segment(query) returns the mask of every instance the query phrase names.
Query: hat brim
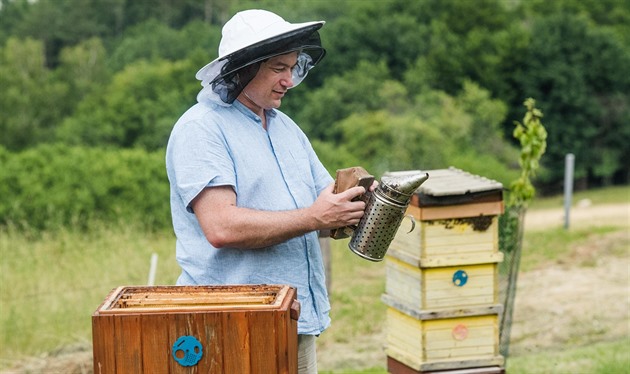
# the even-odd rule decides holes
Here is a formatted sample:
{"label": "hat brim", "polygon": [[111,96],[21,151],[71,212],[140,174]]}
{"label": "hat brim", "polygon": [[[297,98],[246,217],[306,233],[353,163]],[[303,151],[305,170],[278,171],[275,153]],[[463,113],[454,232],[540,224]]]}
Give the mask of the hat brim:
{"label": "hat brim", "polygon": [[[317,61],[321,60],[325,52],[321,45],[307,45],[297,46],[281,51],[271,46],[273,46],[284,41],[291,41],[317,31],[324,25],[325,21],[314,21],[297,24],[291,24],[279,32],[277,31],[272,35],[264,39],[241,48],[224,56],[220,56],[200,69],[196,74],[196,78],[201,81],[205,85],[220,77],[238,70],[246,66],[270,57],[300,49],[318,49],[323,51]],[[227,63],[234,60],[240,61],[228,69],[230,71],[222,71]],[[276,50],[272,53],[269,53],[270,50]]]}

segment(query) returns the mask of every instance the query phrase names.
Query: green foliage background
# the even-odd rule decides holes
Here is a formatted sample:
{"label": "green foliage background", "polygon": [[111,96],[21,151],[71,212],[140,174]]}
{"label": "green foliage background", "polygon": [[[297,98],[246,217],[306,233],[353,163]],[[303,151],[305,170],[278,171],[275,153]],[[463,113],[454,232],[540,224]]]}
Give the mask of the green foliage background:
{"label": "green foliage background", "polygon": [[222,25],[238,10],[256,7],[275,11],[291,22],[322,19],[327,22],[321,33],[328,57],[285,99],[282,109],[304,129],[331,173],[338,168],[360,164],[377,176],[388,170],[443,168],[453,166],[509,184],[519,173],[517,144],[512,137],[513,121],[523,117],[523,99],[533,97],[544,114],[549,143],[536,181],[543,192],[557,192],[562,182],[564,154],[575,153],[577,188],[630,182],[630,123],[630,3],[624,0],[393,0],[379,1],[181,0],[132,1],[128,0],[0,0],[0,190],[0,224],[41,229],[94,220],[128,221],[139,218],[150,227],[168,227],[168,194],[162,154],[173,123],[194,101],[200,87],[193,74],[216,56]]}
{"label": "green foliage background", "polygon": [[162,150],[150,152],[139,149],[128,149],[114,150],[99,148],[73,147],[62,145],[41,145],[18,153],[12,153],[0,148],[0,157],[3,166],[0,172],[0,192],[3,197],[0,204],[0,225],[11,225],[27,230],[43,230],[58,229],[65,226],[86,229],[93,220],[123,224],[136,221],[139,228],[165,228],[170,223],[169,188],[165,170],[163,166],[164,154]]}

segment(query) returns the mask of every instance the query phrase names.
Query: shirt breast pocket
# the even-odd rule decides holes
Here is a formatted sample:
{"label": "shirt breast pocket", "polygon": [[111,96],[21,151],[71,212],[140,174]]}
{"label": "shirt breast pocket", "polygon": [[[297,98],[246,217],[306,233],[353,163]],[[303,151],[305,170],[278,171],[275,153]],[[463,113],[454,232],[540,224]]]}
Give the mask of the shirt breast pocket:
{"label": "shirt breast pocket", "polygon": [[307,152],[303,149],[298,149],[295,147],[290,150],[291,155],[290,160],[292,164],[290,168],[291,179],[295,180],[297,183],[294,187],[299,187],[305,193],[307,189],[309,195],[312,194],[315,189],[312,171],[311,161]]}

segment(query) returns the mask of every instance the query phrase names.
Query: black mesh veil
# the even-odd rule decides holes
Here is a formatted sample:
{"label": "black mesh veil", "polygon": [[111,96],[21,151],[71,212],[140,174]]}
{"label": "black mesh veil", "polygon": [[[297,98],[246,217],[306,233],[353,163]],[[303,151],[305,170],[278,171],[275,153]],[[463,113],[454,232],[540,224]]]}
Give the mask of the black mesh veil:
{"label": "black mesh veil", "polygon": [[220,73],[211,83],[213,91],[226,103],[231,104],[250,81],[255,77],[261,62],[275,56],[295,51],[308,55],[307,64],[299,67],[301,76],[302,77],[323,58],[326,52],[322,46],[318,30],[322,24],[316,24],[305,28],[271,38],[255,44],[224,57],[227,61]]}

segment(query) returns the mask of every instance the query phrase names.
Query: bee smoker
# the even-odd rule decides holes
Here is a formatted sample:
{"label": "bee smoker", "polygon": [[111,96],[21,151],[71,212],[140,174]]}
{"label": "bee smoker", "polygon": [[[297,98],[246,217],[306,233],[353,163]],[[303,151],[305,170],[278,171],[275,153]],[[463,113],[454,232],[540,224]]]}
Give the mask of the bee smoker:
{"label": "bee smoker", "polygon": [[394,176],[383,176],[379,184],[374,191],[364,196],[366,200],[366,207],[362,218],[353,230],[349,245],[350,250],[361,257],[371,261],[382,261],[405,215],[406,210],[416,189],[429,178],[428,173],[416,171],[398,173]]}

